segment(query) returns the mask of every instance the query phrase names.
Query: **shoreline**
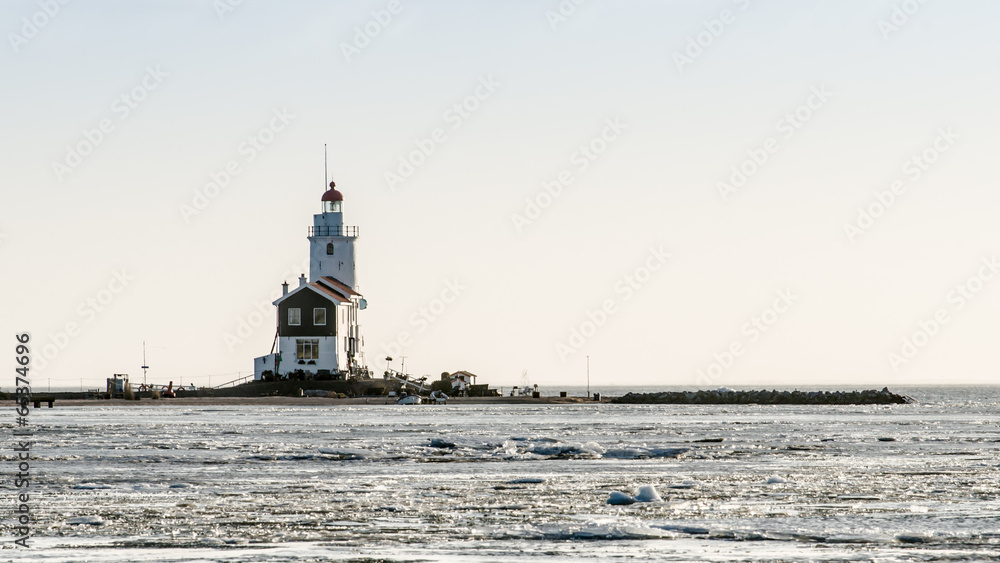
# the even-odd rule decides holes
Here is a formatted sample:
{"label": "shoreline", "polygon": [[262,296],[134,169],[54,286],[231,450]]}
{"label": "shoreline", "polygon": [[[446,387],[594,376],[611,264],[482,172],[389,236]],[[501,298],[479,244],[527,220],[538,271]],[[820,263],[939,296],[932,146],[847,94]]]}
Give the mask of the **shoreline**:
{"label": "shoreline", "polygon": [[[54,408],[62,406],[168,406],[172,405],[183,406],[340,406],[377,406],[386,405],[415,408],[433,405],[396,405],[395,400],[379,396],[350,398],[275,396],[262,396],[258,397],[183,397],[152,400],[147,398],[139,400],[111,399],[55,399]],[[607,404],[611,401],[603,399],[599,402],[582,397],[453,397],[443,406],[500,404],[505,405],[525,405],[556,404],[569,405],[592,404]],[[40,408],[49,408],[43,403]]]}
{"label": "shoreline", "polygon": [[[724,405],[790,406],[794,405],[829,406],[907,404],[903,401],[878,401],[847,403],[827,401],[807,402],[741,401],[682,401],[666,400],[653,396],[637,396],[629,394],[621,397],[602,397],[599,401],[577,396],[573,397],[452,397],[443,405],[428,403],[421,405],[397,405],[394,398],[375,396],[348,398],[302,396],[282,396],[186,397],[155,399],[144,398],[137,400],[85,398],[56,398],[53,408],[66,407],[192,406],[197,407],[246,406],[301,406],[324,407],[355,406],[390,406],[406,408],[419,408],[427,406],[498,405],[508,406],[563,405],[660,404],[695,406]],[[46,398],[40,398],[39,408],[48,408]]]}

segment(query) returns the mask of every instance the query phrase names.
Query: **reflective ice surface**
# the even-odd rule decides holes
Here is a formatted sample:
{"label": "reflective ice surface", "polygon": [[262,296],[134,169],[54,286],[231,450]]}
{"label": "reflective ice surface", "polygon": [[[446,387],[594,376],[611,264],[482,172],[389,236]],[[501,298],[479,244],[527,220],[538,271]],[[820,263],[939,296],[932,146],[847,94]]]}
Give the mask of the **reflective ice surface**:
{"label": "reflective ice surface", "polygon": [[[36,524],[33,552],[0,550],[0,560],[83,561],[438,561],[614,559],[733,561],[917,561],[1000,560],[1000,391],[996,388],[907,389],[923,403],[916,405],[835,407],[642,405],[508,406],[190,407],[143,403],[125,408],[67,407],[33,410]],[[635,496],[646,485],[654,486],[663,500],[614,506],[606,502],[614,491]]]}

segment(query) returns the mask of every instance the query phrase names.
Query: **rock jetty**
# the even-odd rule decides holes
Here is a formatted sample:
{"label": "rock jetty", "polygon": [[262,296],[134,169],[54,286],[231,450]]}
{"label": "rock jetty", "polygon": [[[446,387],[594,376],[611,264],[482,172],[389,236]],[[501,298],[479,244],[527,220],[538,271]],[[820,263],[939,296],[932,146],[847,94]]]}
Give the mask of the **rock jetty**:
{"label": "rock jetty", "polygon": [[809,405],[855,405],[878,404],[908,404],[917,402],[908,396],[892,393],[886,388],[880,391],[871,390],[843,392],[816,391],[806,392],[802,391],[752,390],[740,391],[727,389],[675,392],[647,393],[629,393],[621,397],[611,399],[611,403],[636,404],[770,404]]}

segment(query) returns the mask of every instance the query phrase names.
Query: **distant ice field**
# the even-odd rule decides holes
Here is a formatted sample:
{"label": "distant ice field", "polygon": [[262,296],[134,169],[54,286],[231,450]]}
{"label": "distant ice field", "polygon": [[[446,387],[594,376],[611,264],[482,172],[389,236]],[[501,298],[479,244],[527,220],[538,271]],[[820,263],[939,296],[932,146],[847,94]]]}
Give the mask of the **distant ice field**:
{"label": "distant ice field", "polygon": [[[658,561],[1000,561],[1000,387],[895,388],[920,400],[920,404],[883,406],[502,405],[310,407],[194,407],[142,404],[126,407],[61,407],[31,410],[37,433],[33,447],[34,550],[0,549],[0,561],[178,562],[349,561],[548,561],[634,559]],[[609,505],[608,499],[637,496],[650,501]],[[12,500],[15,492],[9,479],[3,483],[3,496]]]}

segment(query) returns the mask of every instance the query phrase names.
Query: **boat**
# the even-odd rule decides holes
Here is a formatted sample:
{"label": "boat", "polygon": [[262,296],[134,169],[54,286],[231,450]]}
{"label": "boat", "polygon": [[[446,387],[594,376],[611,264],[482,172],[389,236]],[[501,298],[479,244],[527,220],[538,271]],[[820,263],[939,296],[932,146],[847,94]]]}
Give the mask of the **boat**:
{"label": "boat", "polygon": [[422,404],[422,399],[419,395],[413,394],[405,395],[400,397],[396,402],[397,405],[401,405]]}

